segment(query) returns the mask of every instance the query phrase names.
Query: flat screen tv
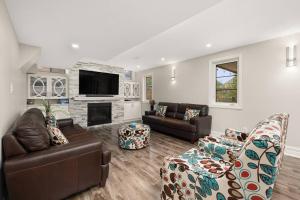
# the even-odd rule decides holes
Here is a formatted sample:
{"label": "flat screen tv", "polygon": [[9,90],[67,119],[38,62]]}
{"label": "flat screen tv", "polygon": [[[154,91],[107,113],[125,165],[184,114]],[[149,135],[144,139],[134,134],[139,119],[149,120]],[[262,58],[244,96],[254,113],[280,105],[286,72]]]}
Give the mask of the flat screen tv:
{"label": "flat screen tv", "polygon": [[79,93],[80,95],[93,96],[105,96],[118,95],[119,93],[119,76],[118,74],[114,74],[98,72],[82,70],[79,70]]}

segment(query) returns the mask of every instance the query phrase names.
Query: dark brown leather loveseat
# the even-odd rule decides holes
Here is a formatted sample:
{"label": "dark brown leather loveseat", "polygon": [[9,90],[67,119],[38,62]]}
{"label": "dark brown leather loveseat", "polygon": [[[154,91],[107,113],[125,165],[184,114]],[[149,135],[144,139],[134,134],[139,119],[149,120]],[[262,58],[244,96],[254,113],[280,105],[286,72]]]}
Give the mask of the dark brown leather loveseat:
{"label": "dark brown leather loveseat", "polygon": [[[160,102],[159,105],[167,106],[166,116],[163,118],[155,115],[156,111],[146,111],[144,116],[142,117],[143,123],[150,125],[151,129],[165,133],[176,136],[183,139],[189,140],[193,143],[201,137],[209,135],[211,130],[212,117],[208,115],[208,107],[209,106],[205,105],[174,103]],[[200,110],[199,116],[195,117],[188,121],[184,121],[184,115],[187,108]]]}
{"label": "dark brown leather loveseat", "polygon": [[110,152],[105,150],[102,142],[93,135],[87,132],[78,125],[74,125],[71,119],[58,121],[59,127],[70,142],[71,143],[58,146],[51,146],[45,123],[45,119],[41,111],[37,109],[30,109],[19,119],[11,130],[4,135],[3,140],[3,148],[4,160],[3,167],[8,196],[10,200],[56,200],[64,198],[95,185],[104,186],[109,173]]}

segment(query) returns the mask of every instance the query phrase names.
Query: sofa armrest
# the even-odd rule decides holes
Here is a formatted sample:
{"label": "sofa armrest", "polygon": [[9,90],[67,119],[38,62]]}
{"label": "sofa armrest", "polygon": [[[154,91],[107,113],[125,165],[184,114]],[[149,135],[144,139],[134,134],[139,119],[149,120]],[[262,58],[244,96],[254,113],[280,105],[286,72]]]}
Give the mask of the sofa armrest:
{"label": "sofa armrest", "polygon": [[196,126],[196,129],[197,133],[196,133],[198,138],[201,137],[208,136],[210,134],[211,130],[212,117],[209,115],[207,116],[199,116],[191,118],[190,121],[191,124]]}
{"label": "sofa armrest", "polygon": [[57,120],[57,125],[59,129],[66,127],[73,127],[74,125],[73,120],[72,118],[69,118],[65,119],[61,119]]}
{"label": "sofa armrest", "polygon": [[249,134],[244,132],[229,128],[228,127],[225,131],[225,135],[224,137],[237,140],[243,142],[246,140]]}
{"label": "sofa armrest", "polygon": [[145,111],[145,115],[155,115],[156,113],[156,111],[154,110],[152,111]]}
{"label": "sofa armrest", "polygon": [[[99,163],[100,165],[103,159],[102,156],[103,151],[102,142],[97,139],[98,138],[92,137],[88,137],[82,139],[82,140],[63,145],[59,146],[54,146],[42,151],[38,151],[19,156],[16,156],[6,160],[4,163],[4,171],[6,175],[12,173],[16,173],[16,172],[34,168],[41,167],[45,165],[49,165],[64,161],[69,159],[78,157],[85,154],[94,153],[99,151]],[[108,160],[110,160],[110,154]]]}

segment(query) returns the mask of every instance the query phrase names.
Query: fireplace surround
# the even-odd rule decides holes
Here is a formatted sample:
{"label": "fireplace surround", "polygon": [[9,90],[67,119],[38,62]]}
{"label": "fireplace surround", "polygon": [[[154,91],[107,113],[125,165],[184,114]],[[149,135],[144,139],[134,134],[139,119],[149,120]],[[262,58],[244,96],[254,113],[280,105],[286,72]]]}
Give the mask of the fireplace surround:
{"label": "fireplace surround", "polygon": [[[106,124],[118,124],[124,122],[124,97],[123,93],[124,83],[124,70],[123,68],[111,66],[88,62],[77,62],[73,67],[69,69],[68,75],[69,81],[69,110],[71,118],[75,121],[73,122],[83,127],[94,126],[92,125],[88,125],[88,104],[101,103],[111,103],[111,123]],[[119,74],[119,94],[112,97],[88,97],[79,95],[79,70],[84,70],[100,72],[108,73]],[[95,125],[96,126],[101,126],[105,124]]]}

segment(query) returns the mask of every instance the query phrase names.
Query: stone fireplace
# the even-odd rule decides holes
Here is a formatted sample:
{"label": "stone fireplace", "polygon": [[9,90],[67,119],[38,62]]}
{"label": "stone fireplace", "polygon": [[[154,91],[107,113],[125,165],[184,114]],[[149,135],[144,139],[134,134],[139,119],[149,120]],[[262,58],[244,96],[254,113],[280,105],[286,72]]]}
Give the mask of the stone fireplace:
{"label": "stone fireplace", "polygon": [[[70,114],[74,121],[74,123],[77,123],[83,127],[86,127],[96,125],[96,123],[88,123],[89,119],[88,113],[89,109],[89,105],[98,104],[111,104],[111,118],[110,122],[106,119],[105,123],[98,123],[98,125],[109,124],[115,124],[123,122],[124,118],[124,70],[123,68],[99,64],[95,63],[79,62],[69,70],[69,95],[70,99],[69,106],[69,110]],[[79,95],[79,70],[87,70],[99,72],[119,74],[119,95],[111,97],[87,97]]]}

